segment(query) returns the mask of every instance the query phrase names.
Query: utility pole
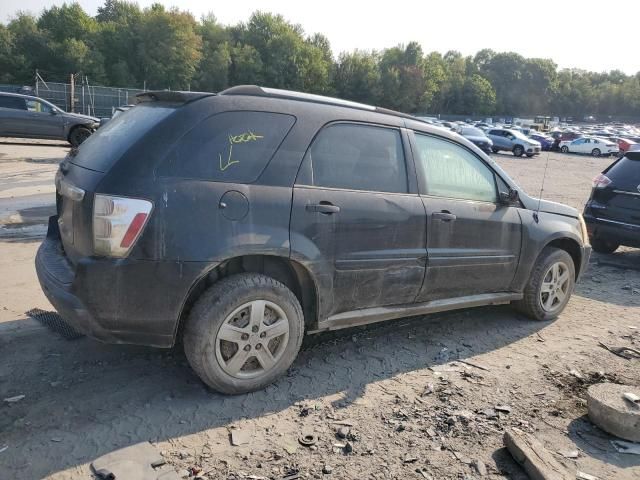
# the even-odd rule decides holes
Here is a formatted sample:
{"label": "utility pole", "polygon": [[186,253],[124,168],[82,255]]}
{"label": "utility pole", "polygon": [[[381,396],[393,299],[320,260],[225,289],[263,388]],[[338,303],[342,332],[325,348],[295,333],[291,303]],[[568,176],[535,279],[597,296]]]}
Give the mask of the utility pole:
{"label": "utility pole", "polygon": [[70,74],[70,112],[74,114],[75,92],[75,88],[74,73]]}

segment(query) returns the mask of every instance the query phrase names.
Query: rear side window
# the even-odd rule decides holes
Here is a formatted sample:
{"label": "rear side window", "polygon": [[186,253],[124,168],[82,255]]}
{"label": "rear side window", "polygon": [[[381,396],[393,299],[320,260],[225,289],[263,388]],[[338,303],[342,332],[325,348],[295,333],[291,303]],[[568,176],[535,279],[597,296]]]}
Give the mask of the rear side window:
{"label": "rear side window", "polygon": [[258,178],[295,122],[295,117],[290,115],[264,112],[240,111],[217,114],[204,120],[190,131],[172,148],[160,173],[166,176],[236,183],[252,183]]}
{"label": "rear side window", "polygon": [[82,144],[77,155],[72,158],[71,163],[99,172],[106,172],[133,144],[175,110],[175,109],[144,103],[134,107],[112,119],[102,126]]}
{"label": "rear side window", "polygon": [[355,190],[407,193],[407,177],[405,160],[400,133],[397,129],[355,124],[333,124],[323,129],[318,135],[306,155],[305,163],[310,163],[312,175],[310,183],[315,186]]}
{"label": "rear side window", "polygon": [[418,154],[417,165],[424,183],[421,187],[421,191],[434,196],[490,202],[496,202],[497,196],[495,177],[493,171],[472,153],[460,146],[448,141],[428,136],[416,134],[415,138]]}
{"label": "rear side window", "polygon": [[622,158],[611,165],[605,172],[606,176],[612,181],[614,187],[629,191],[637,192],[640,185],[640,152],[628,152],[625,157]]}
{"label": "rear side window", "polygon": [[20,97],[0,96],[0,108],[6,108],[20,110],[27,110],[25,99]]}

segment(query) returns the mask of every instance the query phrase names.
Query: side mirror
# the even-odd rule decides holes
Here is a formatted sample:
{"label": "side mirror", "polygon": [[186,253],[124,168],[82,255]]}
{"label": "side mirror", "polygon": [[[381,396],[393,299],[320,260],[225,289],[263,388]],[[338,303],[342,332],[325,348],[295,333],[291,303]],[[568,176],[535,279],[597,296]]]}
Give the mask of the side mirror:
{"label": "side mirror", "polygon": [[518,191],[514,189],[509,189],[509,191],[507,192],[500,192],[499,195],[500,201],[502,204],[509,205],[513,205],[518,202],[519,196]]}
{"label": "side mirror", "polygon": [[54,109],[52,109],[50,113],[52,115],[56,115],[59,113]]}

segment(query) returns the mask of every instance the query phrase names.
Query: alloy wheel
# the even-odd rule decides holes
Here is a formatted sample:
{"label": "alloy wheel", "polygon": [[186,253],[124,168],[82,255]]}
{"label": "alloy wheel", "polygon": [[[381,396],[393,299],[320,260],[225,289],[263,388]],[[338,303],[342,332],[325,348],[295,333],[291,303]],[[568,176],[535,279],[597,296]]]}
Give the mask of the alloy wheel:
{"label": "alloy wheel", "polygon": [[222,369],[230,376],[244,379],[257,377],[272,369],[282,357],[286,349],[290,330],[289,321],[285,313],[279,306],[272,302],[264,300],[255,300],[239,306],[226,318],[217,333],[215,344],[215,351],[216,357]]}
{"label": "alloy wheel", "polygon": [[563,262],[557,262],[552,264],[545,274],[540,289],[539,298],[542,308],[547,312],[554,312],[563,306],[565,300],[569,294],[570,280],[570,272],[568,266]]}

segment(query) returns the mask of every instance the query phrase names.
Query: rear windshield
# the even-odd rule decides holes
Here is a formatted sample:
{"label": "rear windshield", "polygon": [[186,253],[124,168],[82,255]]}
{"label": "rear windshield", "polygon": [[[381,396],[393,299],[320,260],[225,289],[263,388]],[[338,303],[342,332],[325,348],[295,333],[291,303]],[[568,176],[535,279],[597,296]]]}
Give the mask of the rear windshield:
{"label": "rear windshield", "polygon": [[160,175],[165,176],[235,183],[252,183],[258,178],[295,122],[295,117],[285,114],[250,111],[233,111],[214,115],[204,120],[189,132],[171,149],[159,171]]}
{"label": "rear windshield", "polygon": [[102,126],[81,145],[77,155],[70,161],[76,165],[100,172],[105,172],[138,140],[152,128],[173,112],[174,108],[143,103],[121,113]]}
{"label": "rear windshield", "polygon": [[614,163],[605,171],[606,176],[612,181],[613,186],[626,190],[632,191],[636,191],[640,185],[640,152],[629,152],[627,155]]}

